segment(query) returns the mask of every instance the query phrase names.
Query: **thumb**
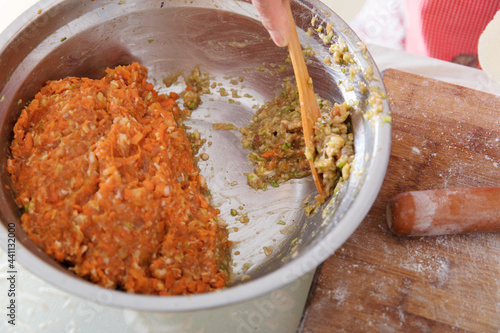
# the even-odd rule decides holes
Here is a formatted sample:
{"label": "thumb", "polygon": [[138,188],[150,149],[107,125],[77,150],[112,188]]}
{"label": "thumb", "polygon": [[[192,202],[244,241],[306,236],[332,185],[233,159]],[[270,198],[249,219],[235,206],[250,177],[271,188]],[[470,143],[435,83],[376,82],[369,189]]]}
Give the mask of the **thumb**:
{"label": "thumb", "polygon": [[258,12],[263,25],[268,31],[271,37],[277,46],[283,47],[287,45],[287,39],[290,29],[290,23],[287,12],[283,3],[290,0],[252,0],[252,1]]}

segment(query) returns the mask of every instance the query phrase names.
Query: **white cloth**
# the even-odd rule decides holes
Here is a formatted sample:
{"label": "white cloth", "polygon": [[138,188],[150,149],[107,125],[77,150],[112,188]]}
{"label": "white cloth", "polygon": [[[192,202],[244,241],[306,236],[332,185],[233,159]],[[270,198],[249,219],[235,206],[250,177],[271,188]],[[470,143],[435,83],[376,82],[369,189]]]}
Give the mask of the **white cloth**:
{"label": "white cloth", "polygon": [[360,12],[355,16],[353,20],[349,23],[351,27],[365,43],[375,44],[399,50],[403,50],[405,45],[405,33],[406,25],[404,5],[404,0],[367,0]]}

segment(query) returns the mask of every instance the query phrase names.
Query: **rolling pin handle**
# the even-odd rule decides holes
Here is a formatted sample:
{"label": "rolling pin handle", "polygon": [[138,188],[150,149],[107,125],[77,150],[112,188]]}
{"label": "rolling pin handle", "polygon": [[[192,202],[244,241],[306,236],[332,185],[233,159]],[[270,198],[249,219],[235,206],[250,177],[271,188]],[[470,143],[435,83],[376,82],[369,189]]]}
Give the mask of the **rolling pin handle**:
{"label": "rolling pin handle", "polygon": [[476,232],[489,232],[500,231],[500,187],[485,187],[481,188],[450,189],[407,192],[396,195],[390,199],[387,205],[387,223],[390,230],[396,234],[407,236],[423,236],[453,234]]}

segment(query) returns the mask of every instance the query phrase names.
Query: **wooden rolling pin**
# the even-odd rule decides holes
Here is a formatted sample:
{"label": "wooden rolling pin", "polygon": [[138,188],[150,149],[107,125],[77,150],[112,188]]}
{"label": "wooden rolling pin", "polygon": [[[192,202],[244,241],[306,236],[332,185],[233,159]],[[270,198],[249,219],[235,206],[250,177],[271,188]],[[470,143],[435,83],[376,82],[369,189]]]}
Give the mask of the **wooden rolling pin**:
{"label": "wooden rolling pin", "polygon": [[415,236],[441,235],[474,232],[485,232],[500,231],[500,187],[485,187],[481,188],[446,189],[436,190],[407,192],[396,195],[389,200],[387,207],[387,222],[390,229],[398,235]]}

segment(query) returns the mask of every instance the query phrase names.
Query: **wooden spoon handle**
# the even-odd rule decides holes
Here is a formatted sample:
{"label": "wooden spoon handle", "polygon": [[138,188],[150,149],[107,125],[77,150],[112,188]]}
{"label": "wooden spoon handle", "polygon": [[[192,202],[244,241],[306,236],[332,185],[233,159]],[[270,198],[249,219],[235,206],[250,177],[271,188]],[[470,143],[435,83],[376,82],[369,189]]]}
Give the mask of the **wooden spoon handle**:
{"label": "wooden spoon handle", "polygon": [[[285,1],[284,5],[288,13],[290,24],[290,34],[287,38],[289,52],[295,75],[299,94],[299,98],[301,109],[301,115],[303,127],[303,131],[306,148],[311,151],[315,151],[314,142],[314,125],[321,115],[314,91],[312,86],[312,82],[307,69],[301,47],[289,1]],[[315,184],[319,194],[323,194],[322,184],[320,178],[313,161],[309,160],[311,170]]]}
{"label": "wooden spoon handle", "polygon": [[396,195],[389,200],[387,207],[387,220],[389,228],[395,233],[400,235],[415,236],[453,234],[471,232],[483,232],[500,231],[500,187],[485,187],[481,188],[450,189],[407,192]]}
{"label": "wooden spoon handle", "polygon": [[311,81],[305,61],[300,42],[298,36],[295,23],[289,1],[285,1],[285,7],[289,16],[290,26],[290,34],[287,39],[290,56],[296,78],[299,91],[299,95],[302,95],[304,101],[308,100],[311,104],[305,106],[310,108],[306,114],[308,120],[314,124],[321,115]]}

